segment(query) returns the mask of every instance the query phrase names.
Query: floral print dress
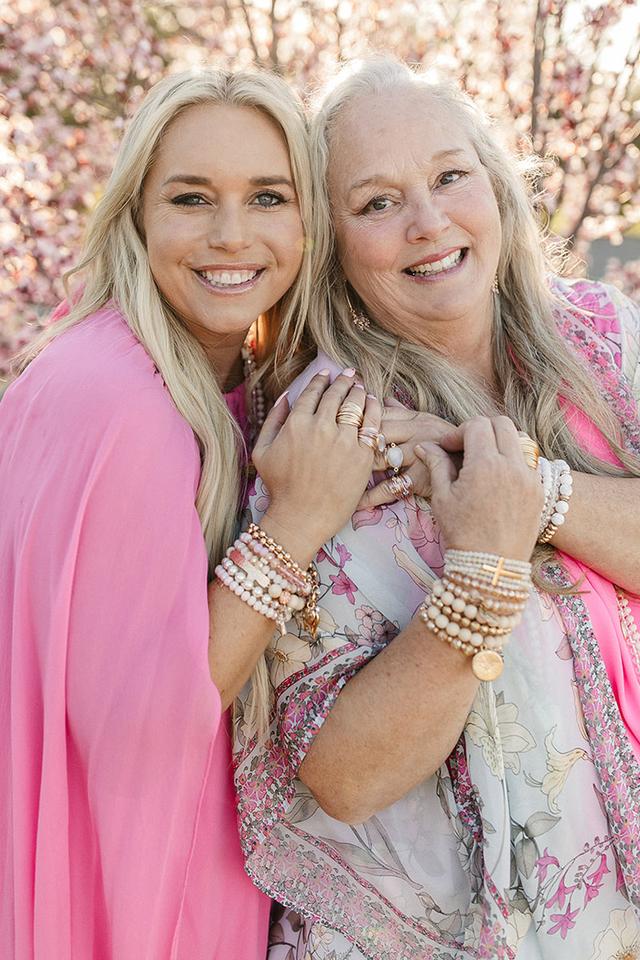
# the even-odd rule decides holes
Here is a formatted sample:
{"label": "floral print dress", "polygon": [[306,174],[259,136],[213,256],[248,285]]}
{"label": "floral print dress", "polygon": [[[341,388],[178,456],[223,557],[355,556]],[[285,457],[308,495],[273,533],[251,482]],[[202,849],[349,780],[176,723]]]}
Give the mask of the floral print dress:
{"label": "floral print dress", "polygon": [[[497,682],[481,684],[457,747],[436,774],[363,824],[350,826],[327,817],[295,773],[344,684],[408,624],[443,563],[439,532],[426,502],[415,498],[355,514],[351,524],[320,551],[321,623],[315,642],[291,622],[287,635],[277,638],[267,654],[276,699],[268,741],[260,745],[248,735],[240,708],[236,736],[241,836],[250,877],[283,906],[274,906],[269,960],[549,960],[640,960],[640,767],[612,690],[585,599],[580,595],[558,598],[534,592],[505,652],[505,670]],[[606,288],[586,281],[565,293],[607,324],[572,319],[565,334],[589,356],[619,418],[629,447],[640,452],[640,424],[638,420],[640,329],[637,310]],[[258,479],[252,503],[254,517],[266,508],[266,493]],[[567,582],[562,566],[554,563],[546,573],[558,583]]]}

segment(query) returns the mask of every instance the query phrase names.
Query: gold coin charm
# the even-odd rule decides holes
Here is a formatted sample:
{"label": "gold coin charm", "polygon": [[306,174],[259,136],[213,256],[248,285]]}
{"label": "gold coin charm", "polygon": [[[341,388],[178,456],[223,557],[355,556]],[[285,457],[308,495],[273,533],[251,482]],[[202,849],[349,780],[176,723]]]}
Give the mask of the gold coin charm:
{"label": "gold coin charm", "polygon": [[480,680],[485,682],[497,679],[503,671],[504,663],[502,656],[497,652],[493,650],[482,650],[474,655],[472,661],[472,669],[475,677]]}

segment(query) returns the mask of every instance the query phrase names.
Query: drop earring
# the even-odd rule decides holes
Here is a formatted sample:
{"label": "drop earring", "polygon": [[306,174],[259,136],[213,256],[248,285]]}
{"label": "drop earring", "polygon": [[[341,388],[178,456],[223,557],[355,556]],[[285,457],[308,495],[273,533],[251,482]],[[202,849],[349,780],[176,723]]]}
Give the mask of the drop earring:
{"label": "drop earring", "polygon": [[370,326],[370,319],[361,311],[356,311],[352,304],[348,293],[345,288],[345,296],[352,321],[355,327],[361,332],[366,331]]}

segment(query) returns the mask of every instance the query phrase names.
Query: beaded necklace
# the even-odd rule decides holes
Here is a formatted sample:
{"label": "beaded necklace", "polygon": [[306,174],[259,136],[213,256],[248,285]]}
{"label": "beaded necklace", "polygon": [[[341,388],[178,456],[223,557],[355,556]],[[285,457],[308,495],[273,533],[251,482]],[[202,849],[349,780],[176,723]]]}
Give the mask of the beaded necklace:
{"label": "beaded necklace", "polygon": [[250,449],[253,447],[265,419],[266,404],[264,392],[261,382],[257,383],[251,390],[250,385],[255,373],[256,366],[255,349],[254,344],[248,340],[243,344],[242,351],[243,369],[247,403],[247,412],[249,424],[249,435],[248,440]]}
{"label": "beaded necklace", "polygon": [[617,587],[616,592],[622,633],[632,657],[638,679],[640,679],[640,632],[630,608],[626,597],[623,591]]}

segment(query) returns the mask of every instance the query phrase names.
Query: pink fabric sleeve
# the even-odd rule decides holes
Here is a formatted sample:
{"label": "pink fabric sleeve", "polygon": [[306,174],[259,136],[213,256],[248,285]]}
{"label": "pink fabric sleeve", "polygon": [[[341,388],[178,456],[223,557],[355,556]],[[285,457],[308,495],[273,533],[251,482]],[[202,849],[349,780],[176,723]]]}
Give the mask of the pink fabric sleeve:
{"label": "pink fabric sleeve", "polygon": [[0,727],[5,745],[0,763],[0,885],[4,890],[0,912],[0,940],[4,957],[67,960],[156,960],[173,956],[204,791],[220,716],[220,700],[208,671],[207,557],[194,502],[200,464],[193,435],[171,404],[158,378],[147,388],[127,390],[124,382],[106,387],[70,373],[79,389],[57,388],[55,376],[39,376],[43,389],[29,389],[30,369],[4,398],[0,428],[0,491],[5,519],[0,535],[3,592],[0,596],[0,634],[8,638],[0,654]]}

